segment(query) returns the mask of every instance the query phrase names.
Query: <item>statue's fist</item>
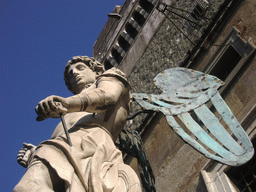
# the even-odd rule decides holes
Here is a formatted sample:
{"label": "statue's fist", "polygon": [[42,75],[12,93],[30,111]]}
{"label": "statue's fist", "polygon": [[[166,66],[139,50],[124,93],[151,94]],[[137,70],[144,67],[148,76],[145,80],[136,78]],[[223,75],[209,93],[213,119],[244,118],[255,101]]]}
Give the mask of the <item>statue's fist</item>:
{"label": "statue's fist", "polygon": [[37,121],[41,121],[48,118],[58,118],[60,117],[60,113],[64,114],[67,113],[67,106],[66,99],[58,96],[53,96],[50,96],[43,100],[39,102],[35,109],[36,112],[38,116],[36,119]]}
{"label": "statue's fist", "polygon": [[26,168],[27,168],[28,165],[31,159],[32,153],[35,151],[36,147],[35,145],[27,143],[24,142],[23,145],[25,147],[21,148],[21,149],[18,154],[17,157],[17,162],[22,166]]}

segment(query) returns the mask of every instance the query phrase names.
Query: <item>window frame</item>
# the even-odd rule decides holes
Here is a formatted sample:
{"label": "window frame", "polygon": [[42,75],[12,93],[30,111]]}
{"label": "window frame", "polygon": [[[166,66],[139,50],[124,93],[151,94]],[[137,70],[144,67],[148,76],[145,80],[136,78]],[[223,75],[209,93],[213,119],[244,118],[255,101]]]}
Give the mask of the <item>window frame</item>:
{"label": "window frame", "polygon": [[[212,160],[209,160],[201,171],[202,180],[206,187],[208,192],[224,192],[222,191],[229,192],[235,192],[239,191],[235,189],[234,185],[225,173],[231,166],[226,165],[216,162]],[[249,112],[241,123],[242,124],[246,124],[249,126],[243,128],[247,128],[247,133],[250,139],[255,138],[256,132],[256,120],[250,123],[246,122],[251,115],[251,114],[256,112],[256,103],[250,112]]]}
{"label": "window frame", "polygon": [[[226,90],[232,85],[239,73],[243,68],[245,66],[250,62],[251,58],[255,56],[256,50],[255,46],[249,42],[244,40],[240,35],[240,32],[234,27],[232,27],[223,42],[215,52],[209,61],[206,66],[202,71],[206,73],[211,73],[211,72],[227,49],[229,47],[227,46],[232,44],[233,48],[237,51],[242,58],[241,59],[227,77],[225,81],[225,85],[218,92],[222,93]],[[228,177],[225,172],[230,168],[230,166],[219,163],[212,160],[209,160],[201,171],[201,178],[208,192],[224,192],[222,191],[231,192],[236,192],[238,191],[234,185]],[[251,118],[256,112],[256,104],[254,104],[249,112],[245,116],[240,123],[243,127],[251,140],[256,136],[256,120]]]}
{"label": "window frame", "polygon": [[225,40],[220,44],[218,49],[215,52],[209,61],[206,65],[202,70],[205,74],[206,73],[210,74],[218,62],[225,53],[225,51],[230,47],[228,46],[232,46],[242,58],[230,73],[225,80],[225,85],[218,92],[223,93],[227,88],[231,86],[232,83],[236,78],[239,74],[239,73],[243,68],[250,60],[250,58],[254,56],[256,52],[256,48],[253,44],[248,41],[246,41],[239,35],[241,34],[239,30],[234,27],[232,27],[225,38]]}

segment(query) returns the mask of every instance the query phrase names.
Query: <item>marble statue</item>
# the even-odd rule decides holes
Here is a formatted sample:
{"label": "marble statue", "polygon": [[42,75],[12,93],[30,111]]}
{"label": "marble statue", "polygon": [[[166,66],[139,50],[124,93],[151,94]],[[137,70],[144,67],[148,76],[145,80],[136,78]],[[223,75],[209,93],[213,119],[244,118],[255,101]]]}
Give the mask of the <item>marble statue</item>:
{"label": "marble statue", "polygon": [[98,192],[121,192],[125,191],[134,192],[138,192],[142,191],[139,179],[133,169],[123,163],[122,155],[120,151],[115,147],[114,142],[123,128],[129,111],[130,95],[130,87],[123,72],[115,68],[110,69],[105,71],[103,65],[98,62],[93,58],[85,56],[77,56],[67,63],[64,74],[65,83],[74,96],[66,98],[58,96],[50,96],[39,102],[36,111],[38,115],[37,121],[41,121],[49,118],[59,118],[61,113],[64,115],[72,145],[68,144],[66,136],[64,132],[62,123],[58,124],[53,133],[51,139],[42,142],[37,147],[31,144],[23,143],[24,147],[19,152],[17,159],[19,164],[27,168],[26,172],[14,189],[15,192],[24,191],[41,191]]}

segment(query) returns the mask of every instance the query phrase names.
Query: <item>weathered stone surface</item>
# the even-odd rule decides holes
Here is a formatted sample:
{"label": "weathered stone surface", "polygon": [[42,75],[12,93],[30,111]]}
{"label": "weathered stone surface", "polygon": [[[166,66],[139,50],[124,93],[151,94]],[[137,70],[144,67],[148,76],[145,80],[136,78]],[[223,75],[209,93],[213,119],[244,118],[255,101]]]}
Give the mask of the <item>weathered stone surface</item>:
{"label": "weathered stone surface", "polygon": [[[93,191],[97,192],[112,191],[128,191],[140,192],[142,191],[138,177],[131,167],[124,164],[122,154],[116,147],[113,141],[117,139],[125,124],[129,108],[130,96],[130,87],[123,72],[118,69],[114,68],[105,71],[103,65],[92,58],[85,56],[77,56],[67,63],[64,74],[65,82],[69,90],[76,95],[66,98],[55,96],[50,96],[39,102],[36,111],[38,115],[37,121],[41,121],[49,118],[58,118],[64,113],[66,123],[59,123],[52,135],[51,139],[43,142],[36,148],[27,144],[24,147],[19,153],[18,158],[19,163],[28,167],[26,172],[14,190],[15,192],[32,191],[71,191],[76,192]],[[27,151],[30,151],[30,158],[26,158]],[[69,135],[72,143],[66,142]],[[65,128],[66,135],[62,129]]]}
{"label": "weathered stone surface", "polygon": [[[198,187],[200,171],[208,160],[190,146],[184,143],[171,129],[164,118],[163,118],[154,129],[147,140],[145,142],[145,148],[156,178],[156,188],[158,192],[195,191],[196,191]],[[144,53],[141,58],[136,64],[131,75],[127,78],[133,88],[131,92],[144,93],[151,93],[158,94],[161,92],[153,83],[153,79],[157,74],[166,69],[173,67],[177,67],[185,58],[188,51],[194,47],[167,18],[163,22]],[[209,1],[211,5],[205,17],[211,18],[217,10],[223,0],[218,1]],[[176,2],[175,8],[176,7],[189,11],[194,1],[181,0]],[[171,14],[167,15],[181,28],[183,27],[178,23],[183,23],[185,20]],[[134,121],[138,124],[130,127],[135,128],[143,121],[144,117],[137,117]],[[204,25],[196,35],[200,37],[201,33],[207,25]],[[132,111],[140,109],[136,105],[132,107]],[[194,41],[195,37],[189,33],[188,36]]]}
{"label": "weathered stone surface", "polygon": [[[156,187],[157,191],[204,191],[205,189],[200,179],[200,171],[208,160],[182,141],[178,136],[173,133],[163,117],[156,127],[151,131],[149,136],[145,141],[145,147],[156,177]],[[143,53],[138,62],[136,62],[131,74],[129,77],[129,81],[133,88],[133,92],[139,92],[160,94],[160,92],[153,83],[153,78],[160,72],[167,68],[179,66],[193,46],[179,30],[174,25],[170,20],[166,19],[160,24],[158,30],[152,38],[147,48]],[[221,18],[219,23],[225,19],[229,21],[215,33],[211,33],[213,36],[210,41],[205,42],[201,51],[206,52],[192,62],[196,63],[193,67],[197,70],[203,70],[213,56],[216,50],[220,49],[222,43],[230,29],[234,26],[241,32],[241,38],[247,41],[255,44],[255,21],[250,18],[255,18],[255,2],[251,1],[243,1],[238,9],[228,9],[227,11],[232,13],[230,18]],[[253,80],[255,77],[255,64],[248,63],[243,72],[239,76],[226,98],[227,103],[238,117],[238,120],[243,120],[244,118],[255,104],[255,84]],[[195,30],[191,34],[184,25],[184,19],[168,13],[169,18],[184,31],[187,36],[195,43],[197,39],[201,36],[211,20],[201,21],[202,28],[199,31]],[[205,16],[211,19],[219,9],[224,0],[208,0],[209,4],[208,10]],[[193,4],[198,1],[195,0],[178,0],[174,6],[190,12]],[[135,118],[132,125],[128,125],[134,129],[138,127],[144,119],[146,115],[141,115]],[[129,58],[138,57],[142,52],[138,46],[134,52],[128,53]],[[132,107],[132,112],[141,109],[135,103]],[[126,64],[128,69],[129,61],[135,61],[127,59]],[[132,160],[132,165],[135,166],[136,162]],[[255,58],[249,62],[255,63]],[[143,38],[143,34],[140,34],[140,38]],[[147,35],[145,30],[143,32]]]}

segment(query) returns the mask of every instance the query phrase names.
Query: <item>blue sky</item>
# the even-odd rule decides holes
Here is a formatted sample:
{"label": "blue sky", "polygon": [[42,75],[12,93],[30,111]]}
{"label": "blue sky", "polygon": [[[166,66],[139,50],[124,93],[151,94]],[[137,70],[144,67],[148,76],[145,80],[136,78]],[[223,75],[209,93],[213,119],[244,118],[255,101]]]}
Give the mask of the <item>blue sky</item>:
{"label": "blue sky", "polygon": [[63,78],[63,73],[66,62],[76,55],[85,55],[92,56],[93,45],[97,39],[108,18],[106,14],[113,11],[115,5],[122,5],[126,0],[72,0],[24,0],[20,1],[4,0],[0,0],[0,60],[1,64],[0,77],[0,87],[1,93],[0,97],[1,110],[0,119],[1,127],[0,132],[1,136],[0,145],[1,154],[0,163],[1,169],[0,173],[1,177],[1,191],[11,191],[24,174],[25,169],[16,162],[16,156],[21,147],[23,142],[28,142],[38,145],[40,142],[49,138],[59,121],[58,119],[48,119],[42,122],[36,122],[36,114],[34,110],[39,101],[50,95],[56,95],[67,97],[73,95],[66,88]]}

